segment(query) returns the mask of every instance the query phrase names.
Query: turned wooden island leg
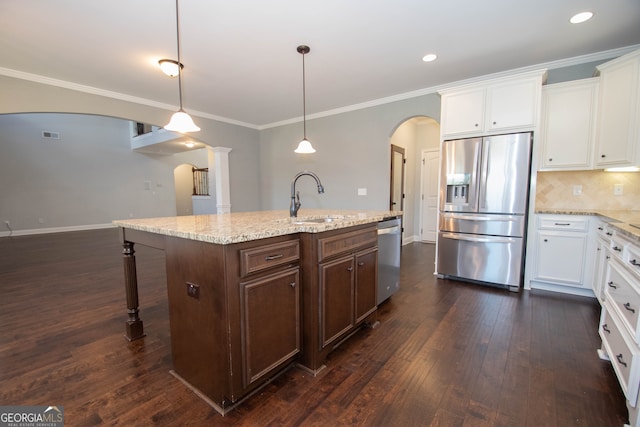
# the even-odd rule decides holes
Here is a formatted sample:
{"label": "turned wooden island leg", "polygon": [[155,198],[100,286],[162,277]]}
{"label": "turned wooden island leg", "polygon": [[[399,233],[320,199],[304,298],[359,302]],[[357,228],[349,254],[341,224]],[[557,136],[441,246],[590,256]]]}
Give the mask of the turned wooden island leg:
{"label": "turned wooden island leg", "polygon": [[137,278],[134,242],[123,241],[123,257],[125,284],[126,298],[128,317],[125,326],[126,327],[125,336],[129,341],[135,340],[144,337],[144,332],[143,323],[139,316],[139,308],[138,293]]}

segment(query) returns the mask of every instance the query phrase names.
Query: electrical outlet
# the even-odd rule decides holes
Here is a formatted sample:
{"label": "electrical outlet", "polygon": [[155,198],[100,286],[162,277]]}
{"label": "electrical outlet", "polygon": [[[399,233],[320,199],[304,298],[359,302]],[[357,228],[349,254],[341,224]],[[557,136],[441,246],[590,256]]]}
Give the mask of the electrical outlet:
{"label": "electrical outlet", "polygon": [[573,188],[573,195],[576,196],[582,195],[582,185],[574,185]]}
{"label": "electrical outlet", "polygon": [[617,196],[623,195],[623,184],[615,184],[613,194]]}

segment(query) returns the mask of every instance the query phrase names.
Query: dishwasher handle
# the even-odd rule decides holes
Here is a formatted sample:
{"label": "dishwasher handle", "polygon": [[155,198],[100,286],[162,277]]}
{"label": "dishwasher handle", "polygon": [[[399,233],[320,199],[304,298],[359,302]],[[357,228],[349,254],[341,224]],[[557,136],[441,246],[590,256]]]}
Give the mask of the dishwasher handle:
{"label": "dishwasher handle", "polygon": [[443,233],[441,236],[444,238],[455,240],[461,240],[473,242],[478,243],[511,243],[515,242],[519,239],[517,238],[502,236],[487,236],[469,235],[454,233]]}
{"label": "dishwasher handle", "polygon": [[390,234],[399,234],[400,232],[400,227],[398,226],[394,226],[392,227],[384,228],[380,228],[377,230],[377,234],[379,235]]}

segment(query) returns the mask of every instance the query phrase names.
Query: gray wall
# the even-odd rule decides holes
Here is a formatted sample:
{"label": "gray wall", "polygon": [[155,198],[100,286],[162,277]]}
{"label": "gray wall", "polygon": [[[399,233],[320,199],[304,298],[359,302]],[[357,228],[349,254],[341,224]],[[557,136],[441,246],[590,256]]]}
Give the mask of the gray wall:
{"label": "gray wall", "polygon": [[[202,149],[175,156],[157,156],[132,152],[129,141],[130,127],[129,121],[94,115],[29,113],[0,115],[0,220],[9,221],[12,230],[26,230],[108,224],[115,219],[176,215],[173,169],[181,163],[206,164],[206,152]],[[42,139],[42,131],[59,131],[60,139]],[[145,182],[149,182],[149,189],[145,189]]]}
{"label": "gray wall", "polygon": [[[4,76],[0,76],[0,114],[28,112],[52,112],[93,114],[126,119],[161,126],[168,122],[173,110],[116,99]],[[230,147],[232,151],[229,156],[230,168],[231,202],[233,211],[249,211],[259,209],[260,205],[259,178],[259,151],[257,147],[259,136],[258,130],[195,116],[194,119],[202,130],[195,135],[199,140],[213,147],[217,146]]]}
{"label": "gray wall", "polygon": [[[291,179],[298,171],[311,170],[318,174],[325,188],[325,194],[318,195],[313,180],[307,177],[300,178],[297,187],[301,192],[302,214],[305,208],[329,208],[387,210],[389,202],[390,139],[396,128],[407,119],[416,116],[428,116],[440,121],[440,97],[436,93],[410,99],[322,118],[307,120],[307,136],[318,152],[311,155],[295,154],[294,150],[303,135],[301,123],[263,130],[260,136],[260,156],[262,209],[287,209],[289,205]],[[367,188],[367,196],[357,196],[357,188]]]}

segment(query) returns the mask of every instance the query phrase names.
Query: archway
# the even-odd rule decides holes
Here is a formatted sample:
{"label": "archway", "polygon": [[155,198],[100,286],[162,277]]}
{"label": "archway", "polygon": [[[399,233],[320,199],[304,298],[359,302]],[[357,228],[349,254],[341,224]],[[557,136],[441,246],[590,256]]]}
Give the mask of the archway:
{"label": "archway", "polygon": [[[423,231],[427,228],[434,227],[437,220],[437,209],[429,210],[429,214],[423,215],[426,206],[423,200],[432,201],[430,194],[437,190],[437,162],[433,173],[434,164],[432,160],[434,156],[439,157],[440,141],[440,127],[438,122],[430,117],[424,116],[410,117],[398,125],[393,132],[390,138],[390,144],[405,149],[404,194],[403,243],[409,243],[413,241],[433,241],[429,238],[425,239]],[[425,186],[425,182],[433,184],[435,178],[434,186]]]}

